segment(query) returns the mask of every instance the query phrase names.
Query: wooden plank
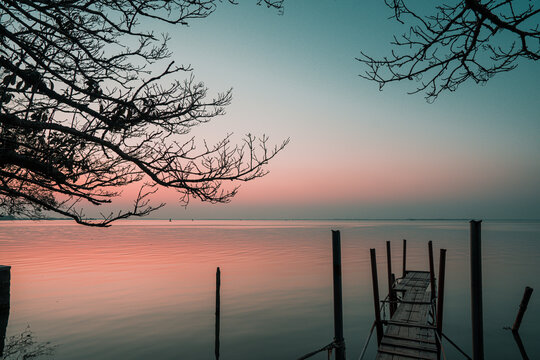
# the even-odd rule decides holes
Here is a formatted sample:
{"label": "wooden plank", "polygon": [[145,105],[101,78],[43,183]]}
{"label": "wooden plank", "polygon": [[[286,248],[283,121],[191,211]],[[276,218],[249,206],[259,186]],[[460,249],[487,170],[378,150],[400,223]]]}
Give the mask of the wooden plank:
{"label": "wooden plank", "polygon": [[387,324],[396,326],[401,327],[416,328],[432,330],[436,330],[436,327],[432,325],[417,323],[402,322],[390,320],[391,321],[387,321]]}
{"label": "wooden plank", "polygon": [[436,353],[412,349],[408,349],[392,346],[380,344],[382,345],[379,348],[379,352],[395,356],[391,359],[409,359],[434,360],[438,359]]}
{"label": "wooden plank", "polygon": [[389,337],[385,336],[383,339],[381,344],[385,345],[389,345],[397,347],[419,350],[431,352],[437,352],[437,348],[435,343],[431,343],[419,342],[415,340],[401,338],[397,338]]}
{"label": "wooden plank", "polygon": [[437,359],[437,348],[434,330],[435,326],[429,324],[430,314],[432,307],[430,287],[430,272],[422,271],[408,271],[404,278],[399,279],[394,285],[394,289],[400,292],[401,298],[397,308],[390,320],[386,322],[387,326],[376,359],[381,360],[406,360],[411,359],[432,360]]}
{"label": "wooden plank", "polygon": [[420,337],[410,338],[394,337],[393,335],[387,334],[384,336],[387,338],[391,338],[404,340],[408,340],[415,341],[420,343],[424,343],[436,345],[436,342],[434,341],[428,340],[426,337],[425,339]]}

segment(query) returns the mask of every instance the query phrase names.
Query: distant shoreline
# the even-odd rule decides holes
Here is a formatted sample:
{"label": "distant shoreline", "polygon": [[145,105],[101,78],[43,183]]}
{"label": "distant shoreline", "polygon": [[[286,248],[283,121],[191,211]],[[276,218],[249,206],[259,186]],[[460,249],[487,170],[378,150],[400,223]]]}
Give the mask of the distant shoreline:
{"label": "distant shoreline", "polygon": [[[180,219],[160,218],[135,218],[133,219],[123,219],[119,221],[397,221],[404,222],[408,221],[412,222],[419,221],[446,221],[450,222],[461,221],[469,221],[474,219],[466,218],[286,218],[214,218],[200,218],[196,219],[184,218]],[[0,217],[0,221],[72,221],[72,219],[66,218],[16,218],[12,216]],[[481,221],[490,221],[499,222],[503,221],[526,222],[539,222],[540,219],[533,219],[508,218],[494,219],[486,218]],[[87,220],[101,220],[98,218],[90,218]]]}

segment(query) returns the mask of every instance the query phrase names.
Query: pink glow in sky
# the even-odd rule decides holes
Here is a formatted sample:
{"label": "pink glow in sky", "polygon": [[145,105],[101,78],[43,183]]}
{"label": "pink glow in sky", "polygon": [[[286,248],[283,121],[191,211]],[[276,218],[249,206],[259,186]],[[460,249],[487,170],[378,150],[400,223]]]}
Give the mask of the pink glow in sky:
{"label": "pink glow in sky", "polygon": [[[155,200],[168,202],[168,206],[152,216],[162,218],[374,218],[451,217],[540,218],[540,115],[538,104],[540,89],[540,71],[536,63],[522,62],[516,70],[495,77],[484,86],[465,84],[455,92],[443,94],[434,104],[428,104],[421,95],[408,95],[409,84],[397,84],[378,91],[377,86],[358,77],[365,69],[354,59],[361,50],[373,53],[387,53],[394,33],[402,30],[390,22],[382,28],[390,15],[382,2],[359,3],[349,0],[337,2],[288,1],[283,17],[255,5],[221,6],[216,13],[181,30],[165,28],[173,36],[170,44],[174,60],[193,65],[195,77],[217,92],[233,87],[233,103],[227,109],[227,114],[195,130],[192,135],[212,141],[232,132],[239,141],[244,133],[268,134],[275,144],[289,137],[292,143],[268,165],[270,173],[267,177],[243,184],[239,194],[230,204],[211,206],[194,202],[185,210],[176,203],[177,196],[171,191],[160,191]],[[131,189],[118,203],[129,203]]]}

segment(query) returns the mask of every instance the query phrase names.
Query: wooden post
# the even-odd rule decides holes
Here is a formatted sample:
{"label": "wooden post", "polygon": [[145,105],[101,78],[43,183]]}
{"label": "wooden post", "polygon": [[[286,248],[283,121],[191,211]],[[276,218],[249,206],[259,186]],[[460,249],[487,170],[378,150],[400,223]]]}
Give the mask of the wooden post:
{"label": "wooden post", "polygon": [[0,358],[3,358],[3,351],[5,343],[5,339],[8,322],[10,305],[10,272],[11,266],[6,266],[0,265]]}
{"label": "wooden post", "polygon": [[405,277],[406,275],[406,244],[407,240],[405,239],[403,239],[403,262],[402,260],[403,266],[403,273],[402,277]]}
{"label": "wooden post", "polygon": [[[445,272],[446,249],[440,249],[439,275],[438,285],[437,308],[437,312],[436,319],[437,321],[436,326],[439,339],[442,339],[443,313],[444,296]],[[440,357],[441,345],[438,339],[437,341],[438,358]]]}
{"label": "wooden post", "polygon": [[484,360],[483,323],[482,294],[482,267],[481,244],[481,221],[470,220],[470,250],[471,272],[471,296],[472,338],[472,346],[473,350],[472,355],[473,360]]}
{"label": "wooden post", "polygon": [[518,314],[512,327],[512,331],[516,332],[519,331],[523,316],[527,308],[528,303],[531,297],[533,290],[532,288],[527,286],[524,293],[522,300],[520,304]]}
{"label": "wooden post", "polygon": [[343,331],[343,319],[342,296],[342,282],[341,259],[340,231],[332,230],[332,242],[333,264],[333,286],[334,308],[334,341],[336,344],[336,360],[345,360],[345,345]]}
{"label": "wooden post", "polygon": [[431,302],[436,297],[435,286],[435,280],[434,265],[433,250],[432,241],[429,241],[428,244],[429,262],[430,276],[431,296]]}
{"label": "wooden post", "polygon": [[10,305],[10,271],[11,267],[9,266],[0,265],[0,309],[9,309]]}
{"label": "wooden post", "polygon": [[221,268],[217,267],[216,276],[216,293],[215,316],[215,356],[216,360],[218,360],[220,355],[220,296],[221,274],[220,269]]}
{"label": "wooden post", "polygon": [[388,286],[389,304],[390,316],[392,317],[395,311],[396,306],[393,288],[392,274],[391,261],[391,246],[390,241],[386,241],[387,266],[388,278]]}
{"label": "wooden post", "polygon": [[377,334],[377,341],[379,346],[381,342],[383,335],[383,331],[380,313],[380,306],[378,286],[377,266],[376,261],[376,256],[375,249],[370,249],[372,276],[373,293],[375,316],[375,322]]}

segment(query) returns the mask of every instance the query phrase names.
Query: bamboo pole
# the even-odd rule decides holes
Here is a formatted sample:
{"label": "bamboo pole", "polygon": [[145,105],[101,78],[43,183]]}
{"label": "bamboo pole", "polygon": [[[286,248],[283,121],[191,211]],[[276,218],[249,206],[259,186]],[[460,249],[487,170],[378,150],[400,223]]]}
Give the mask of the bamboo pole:
{"label": "bamboo pole", "polygon": [[429,262],[430,276],[431,296],[431,300],[434,301],[432,300],[436,297],[435,286],[435,280],[434,265],[433,248],[431,239],[428,243]]}
{"label": "bamboo pole", "polygon": [[216,360],[218,360],[220,355],[220,296],[221,274],[220,269],[221,268],[217,267],[216,274],[216,294],[215,317],[215,356]]}
{"label": "bamboo pole", "polygon": [[402,277],[405,277],[406,275],[406,246],[407,240],[405,239],[403,239],[403,259],[402,263],[403,267]]}
{"label": "bamboo pole", "polygon": [[[445,273],[446,249],[440,249],[439,275],[438,286],[437,306],[436,325],[437,332],[439,336],[436,339],[442,339],[443,313],[444,297]],[[440,358],[441,346],[439,340],[437,341],[438,358]]]}
{"label": "bamboo pole", "polygon": [[481,221],[470,220],[470,250],[471,272],[471,307],[472,329],[472,336],[473,360],[484,360],[483,324],[482,293],[482,267],[481,244]]}
{"label": "bamboo pole", "polygon": [[375,316],[375,320],[377,335],[377,342],[379,346],[381,342],[383,335],[383,331],[380,313],[380,304],[378,286],[377,266],[376,261],[376,254],[375,249],[370,249],[371,266],[372,272],[372,277],[373,293]]}
{"label": "bamboo pole", "polygon": [[396,307],[396,300],[394,294],[392,277],[391,256],[391,246],[390,241],[386,241],[387,266],[388,278],[388,291],[389,297],[390,303],[389,301],[390,316],[392,317],[395,311]]}
{"label": "bamboo pole", "polygon": [[336,345],[336,360],[345,360],[345,345],[343,331],[343,319],[342,296],[342,282],[341,259],[341,255],[340,232],[338,231],[332,230],[332,242],[333,264],[333,286],[334,308],[334,341]]}

